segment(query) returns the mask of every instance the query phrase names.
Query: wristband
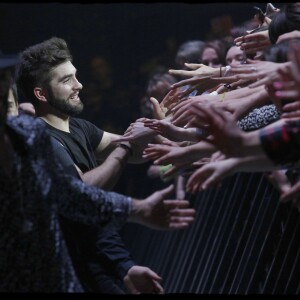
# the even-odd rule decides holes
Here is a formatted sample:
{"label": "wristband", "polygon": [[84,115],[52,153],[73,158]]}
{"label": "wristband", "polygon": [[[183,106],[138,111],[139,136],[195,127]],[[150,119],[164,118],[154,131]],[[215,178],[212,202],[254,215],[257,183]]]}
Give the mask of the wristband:
{"label": "wristband", "polygon": [[130,146],[129,146],[125,144],[119,144],[119,148],[120,147],[126,150],[127,150],[130,156],[133,156],[133,151]]}

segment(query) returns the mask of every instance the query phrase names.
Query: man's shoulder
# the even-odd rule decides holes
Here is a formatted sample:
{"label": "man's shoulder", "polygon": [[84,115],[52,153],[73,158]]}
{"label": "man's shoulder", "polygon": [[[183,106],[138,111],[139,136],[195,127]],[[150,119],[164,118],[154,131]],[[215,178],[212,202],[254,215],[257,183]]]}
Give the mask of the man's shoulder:
{"label": "man's shoulder", "polygon": [[82,126],[88,123],[90,123],[90,122],[84,119],[76,117],[75,119],[75,117],[71,117],[70,120],[70,125]]}
{"label": "man's shoulder", "polygon": [[103,130],[98,127],[89,121],[81,118],[72,118],[74,117],[70,118],[70,129],[73,131],[77,132],[82,131],[86,135],[94,134],[95,133],[103,135],[102,134]]}
{"label": "man's shoulder", "polygon": [[70,125],[74,126],[83,127],[83,126],[88,127],[92,127],[100,129],[98,130],[103,130],[91,122],[85,119],[84,119],[77,117],[71,117],[70,120]]}

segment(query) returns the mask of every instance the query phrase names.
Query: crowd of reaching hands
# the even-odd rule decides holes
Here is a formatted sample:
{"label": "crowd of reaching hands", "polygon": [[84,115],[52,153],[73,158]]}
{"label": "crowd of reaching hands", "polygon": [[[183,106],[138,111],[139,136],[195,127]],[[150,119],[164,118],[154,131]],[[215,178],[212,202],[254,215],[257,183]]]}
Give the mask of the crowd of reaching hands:
{"label": "crowd of reaching hands", "polygon": [[[258,25],[257,30],[252,30],[241,36],[234,39],[235,46],[243,50],[247,58],[242,64],[234,62],[226,66],[212,67],[202,64],[186,63],[186,70],[169,70],[170,74],[188,78],[171,85],[169,92],[160,103],[154,98],[150,98],[153,109],[154,118],[141,118],[132,124],[121,139],[134,143],[142,134],[156,133],[156,142],[147,144],[143,153],[143,158],[153,160],[155,165],[172,165],[164,175],[184,174],[187,179],[185,187],[187,192],[196,193],[208,188],[218,186],[224,178],[238,172],[264,172],[281,194],[280,199],[284,201],[291,200],[299,210],[300,181],[290,182],[287,177],[287,171],[297,170],[297,163],[299,159],[300,75],[299,39],[300,35],[300,3],[291,3],[273,11],[272,19],[265,15],[265,22]],[[242,126],[243,122],[254,115],[263,121],[255,127]],[[270,115],[262,113],[264,107],[272,109]],[[196,90],[196,95],[190,94]],[[188,85],[187,89],[181,88]],[[272,57],[272,61],[267,59]]]}

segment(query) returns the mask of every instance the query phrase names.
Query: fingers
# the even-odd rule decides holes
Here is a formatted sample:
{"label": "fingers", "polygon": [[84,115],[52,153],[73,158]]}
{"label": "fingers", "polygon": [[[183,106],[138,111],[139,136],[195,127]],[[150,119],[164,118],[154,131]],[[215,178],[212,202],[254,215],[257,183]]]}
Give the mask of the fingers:
{"label": "fingers", "polygon": [[153,105],[153,107],[158,106],[159,106],[159,103],[157,99],[153,97],[150,97],[150,101]]}
{"label": "fingers", "polygon": [[187,110],[183,108],[177,111],[177,112],[173,114],[172,119],[171,118],[172,124],[173,124],[177,126],[183,126],[187,124],[187,123],[191,118],[190,112]]}
{"label": "fingers", "polygon": [[162,277],[161,277],[156,273],[152,270],[148,268],[147,269],[147,274],[153,281],[157,281],[161,282],[162,281]]}
{"label": "fingers", "polygon": [[206,171],[202,168],[193,173],[188,180],[186,186],[187,191],[190,193],[196,193],[196,192],[201,190],[202,188],[202,184],[205,180],[206,177],[210,175],[209,173],[205,172]]}
{"label": "fingers", "polygon": [[292,99],[298,98],[299,96],[299,92],[297,91],[291,90],[288,90],[284,91],[276,91],[275,93],[275,97],[277,97],[281,99],[286,99],[290,100],[291,99],[293,101]]}
{"label": "fingers", "polygon": [[146,122],[145,121],[144,126],[149,128],[155,131],[159,134],[163,134],[163,128],[161,124],[153,122]]}
{"label": "fingers", "polygon": [[169,227],[174,229],[176,225],[177,228],[181,227],[185,227],[187,226],[195,220],[196,210],[193,208],[189,208],[190,204],[189,201],[185,200],[164,200],[164,204],[165,208],[169,211]]}
{"label": "fingers", "polygon": [[[176,199],[174,200],[168,199],[163,200],[165,207],[171,211],[172,209],[179,208],[185,208],[189,207],[190,204],[188,200],[180,200]],[[173,215],[179,215],[179,212],[174,210],[173,213]],[[190,213],[193,213],[194,209],[187,209],[187,211],[191,210]]]}
{"label": "fingers", "polygon": [[298,110],[296,111],[283,113],[281,116],[282,118],[287,119],[300,118],[300,110]]}
{"label": "fingers", "polygon": [[284,105],[282,110],[283,110],[284,113],[291,112],[295,112],[299,110],[300,108],[300,103],[299,101],[295,101],[297,102],[288,103]]}
{"label": "fingers", "polygon": [[290,201],[295,198],[299,197],[300,193],[300,182],[298,181],[295,185],[290,188],[290,190],[281,194],[280,199],[281,202],[286,202]]}
{"label": "fingers", "polygon": [[169,140],[163,140],[162,143],[163,145],[172,146],[179,146],[176,144],[177,143]]}
{"label": "fingers", "polygon": [[146,147],[144,151],[145,153],[146,154],[156,152],[158,152],[162,154],[168,153],[170,150],[170,146],[161,144],[153,144],[149,143],[147,149]]}
{"label": "fingers", "polygon": [[164,117],[164,116],[159,103],[158,100],[153,97],[150,97],[150,101],[152,105],[153,109],[153,112],[156,119],[163,119]]}
{"label": "fingers", "polygon": [[190,85],[190,87],[185,90],[186,91],[183,91],[180,97],[182,98],[186,97],[191,93],[196,90],[197,90],[197,89],[200,85],[201,84],[197,84],[195,85]]}
{"label": "fingers", "polygon": [[163,177],[169,177],[175,175],[179,170],[180,169],[179,166],[172,166],[171,168],[164,173]]}
{"label": "fingers", "polygon": [[169,74],[174,75],[187,76],[187,77],[191,76],[190,77],[195,75],[196,74],[192,71],[182,70],[176,70],[170,69],[169,72]]}
{"label": "fingers", "polygon": [[[161,156],[155,160],[153,162],[154,165],[167,165],[172,163],[172,157],[171,159],[169,154],[170,153],[166,154],[162,156]],[[166,172],[165,174],[170,174]]]}
{"label": "fingers", "polygon": [[[189,224],[193,222],[195,220],[194,216],[196,213],[194,209],[187,209],[185,210],[177,210],[183,215],[181,216],[175,216],[175,215],[170,217],[170,219],[171,223],[175,224],[182,223]],[[183,216],[186,215],[188,216]]]}
{"label": "fingers", "polygon": [[147,148],[146,148],[143,153],[142,157],[146,159],[155,160],[159,159],[163,154],[159,153],[161,152],[151,151],[153,152],[147,151]]}
{"label": "fingers", "polygon": [[[156,281],[153,281],[154,287],[154,293],[157,294],[164,294],[164,290],[162,286]],[[161,278],[160,281],[162,280]]]}
{"label": "fingers", "polygon": [[193,70],[194,70],[198,69],[204,66],[203,64],[188,63],[183,64],[190,69]]}
{"label": "fingers", "polygon": [[[263,78],[258,80],[248,86],[250,88],[255,88],[259,86],[268,84],[271,80],[267,77],[265,77]],[[242,78],[244,76],[238,76]]]}
{"label": "fingers", "polygon": [[160,192],[163,198],[165,198],[170,195],[171,195],[171,194],[174,190],[175,187],[174,184],[169,185],[167,188],[166,188],[159,191],[157,192]]}
{"label": "fingers", "polygon": [[171,222],[168,224],[168,228],[172,230],[176,230],[185,229],[190,226],[190,225],[194,220],[190,222],[181,221],[177,221]]}
{"label": "fingers", "polygon": [[235,75],[231,75],[233,76],[223,77],[215,77],[211,78],[211,81],[217,83],[215,84],[222,83],[227,84],[235,82],[239,78]]}
{"label": "fingers", "polygon": [[253,73],[253,68],[256,68],[257,73],[258,72],[262,70],[264,70],[264,65],[262,65],[259,61],[251,60],[247,59],[247,63],[245,64],[235,64],[231,66],[231,72],[236,74],[241,73]]}

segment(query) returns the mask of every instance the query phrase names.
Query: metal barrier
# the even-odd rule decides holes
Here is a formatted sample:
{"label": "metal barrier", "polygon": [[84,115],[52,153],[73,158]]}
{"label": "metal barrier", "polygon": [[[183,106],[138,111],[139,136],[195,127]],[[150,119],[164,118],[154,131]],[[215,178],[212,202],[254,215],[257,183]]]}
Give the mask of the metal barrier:
{"label": "metal barrier", "polygon": [[127,224],[121,232],[128,247],[131,251],[137,263],[151,268],[163,277],[163,284],[166,293],[225,294],[298,294],[300,290],[300,254],[299,250],[300,240],[300,212],[289,203],[279,203],[279,194],[261,173],[239,173],[223,181],[221,187],[207,190],[188,198],[197,211],[197,218],[194,224],[185,230],[163,232],[151,230],[135,224]]}

